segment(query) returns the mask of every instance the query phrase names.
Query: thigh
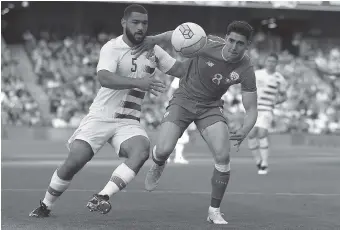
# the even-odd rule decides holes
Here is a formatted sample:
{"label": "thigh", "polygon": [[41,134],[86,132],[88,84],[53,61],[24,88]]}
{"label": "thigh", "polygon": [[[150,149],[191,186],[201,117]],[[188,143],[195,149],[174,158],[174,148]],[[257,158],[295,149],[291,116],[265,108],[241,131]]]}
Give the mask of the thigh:
{"label": "thigh", "polygon": [[120,144],[119,156],[122,157],[126,158],[130,158],[135,155],[137,154],[146,153],[150,154],[150,142],[148,138],[146,136],[142,135],[137,135],[127,139]]}
{"label": "thigh", "polygon": [[268,129],[260,128],[259,126],[258,131],[258,138],[264,138],[268,136]]}
{"label": "thigh", "polygon": [[254,126],[250,132],[249,131],[248,138],[252,139],[250,138],[256,138],[258,133],[258,127]]}
{"label": "thigh", "polygon": [[76,140],[81,140],[88,143],[91,147],[94,154],[96,154],[112,135],[112,132],[113,134],[115,128],[115,124],[103,121],[99,118],[91,116],[92,115],[86,115],[88,116],[84,117],[76,131],[73,134],[69,139],[67,145],[68,149],[70,150],[73,142]]}
{"label": "thigh", "polygon": [[255,122],[255,127],[256,127],[268,130],[271,126],[271,124],[273,120],[273,113],[269,111],[259,111],[258,113],[258,117],[256,123]]}
{"label": "thigh", "polygon": [[[135,137],[139,136],[138,140],[142,143],[144,144],[145,140],[149,146],[149,139],[147,134],[144,128],[142,127],[141,126],[139,122],[134,120],[121,120],[123,121],[117,123],[117,126],[114,133],[110,139],[107,141],[110,143],[114,150],[117,155],[120,156],[120,151],[122,143],[134,137]],[[128,157],[123,155],[121,156],[124,157]]]}
{"label": "thigh", "polygon": [[170,122],[176,125],[180,128],[182,134],[196,117],[196,115],[182,107],[176,104],[173,104],[169,106],[168,107],[163,117],[162,124]]}
{"label": "thigh", "polygon": [[201,133],[201,134],[203,138],[207,144],[213,155],[216,163],[228,163],[229,157],[230,148],[229,131],[227,124],[225,122],[219,121],[205,128]]}
{"label": "thigh", "polygon": [[223,109],[219,107],[212,107],[214,108],[210,108],[202,110],[201,114],[199,115],[195,121],[197,128],[201,133],[208,127],[218,122],[222,122],[226,124],[227,125],[228,123],[226,118],[223,113]]}
{"label": "thigh", "polygon": [[175,147],[179,138],[181,137],[182,133],[183,132],[181,126],[180,128],[177,124],[170,122],[165,122],[163,123],[162,123],[159,131],[158,136],[156,143],[157,148],[156,150],[157,152],[166,153],[171,153]]}

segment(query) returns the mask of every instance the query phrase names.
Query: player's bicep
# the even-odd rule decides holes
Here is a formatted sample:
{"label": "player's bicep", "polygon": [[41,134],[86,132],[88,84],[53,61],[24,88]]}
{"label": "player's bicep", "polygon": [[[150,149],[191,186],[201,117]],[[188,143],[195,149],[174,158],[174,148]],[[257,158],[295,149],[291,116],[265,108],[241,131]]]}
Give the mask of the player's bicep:
{"label": "player's bicep", "polygon": [[115,73],[117,68],[117,55],[114,49],[107,43],[102,48],[100,52],[99,60],[97,66],[97,73],[101,70],[105,70],[111,72],[111,73]]}
{"label": "player's bicep", "polygon": [[254,71],[252,67],[249,67],[243,74],[242,72],[242,77],[241,86],[242,92],[256,92],[257,90],[256,83],[256,79]]}
{"label": "player's bicep", "polygon": [[172,67],[168,72],[165,73],[167,74],[178,78],[182,78],[185,75],[187,67],[187,61],[182,62],[177,60],[176,61],[175,63]]}

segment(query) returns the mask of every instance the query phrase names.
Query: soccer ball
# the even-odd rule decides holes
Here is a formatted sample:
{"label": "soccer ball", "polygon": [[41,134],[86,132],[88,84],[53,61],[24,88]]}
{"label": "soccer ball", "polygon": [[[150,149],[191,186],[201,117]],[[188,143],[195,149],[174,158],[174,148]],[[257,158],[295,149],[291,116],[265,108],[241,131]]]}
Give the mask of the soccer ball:
{"label": "soccer ball", "polygon": [[187,22],[180,25],[174,30],[172,36],[171,41],[172,45],[176,51],[183,55],[183,56],[188,57],[194,56],[197,52],[203,48],[207,42],[207,36],[203,28],[200,26],[194,23]]}

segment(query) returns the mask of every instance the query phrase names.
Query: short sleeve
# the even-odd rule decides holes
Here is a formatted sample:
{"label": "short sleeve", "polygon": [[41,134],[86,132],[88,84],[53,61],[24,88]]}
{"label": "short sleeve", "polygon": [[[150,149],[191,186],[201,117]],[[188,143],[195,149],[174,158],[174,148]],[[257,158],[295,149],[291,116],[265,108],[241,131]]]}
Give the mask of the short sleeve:
{"label": "short sleeve", "polygon": [[180,79],[175,77],[171,84],[171,87],[175,89],[179,88],[179,85]]}
{"label": "short sleeve", "polygon": [[172,68],[176,61],[177,60],[172,57],[165,51],[160,47],[157,44],[154,48],[155,54],[158,59],[158,68],[161,72],[166,73]]}
{"label": "short sleeve", "polygon": [[250,67],[242,73],[242,77],[241,86],[242,91],[247,92],[255,92],[257,91],[256,82],[255,71],[254,73],[253,67]]}
{"label": "short sleeve", "polygon": [[112,44],[112,43],[113,42],[109,41],[101,48],[99,60],[97,66],[97,72],[99,72],[101,70],[106,70],[112,72],[112,73],[116,72],[118,60],[118,57],[117,52]]}

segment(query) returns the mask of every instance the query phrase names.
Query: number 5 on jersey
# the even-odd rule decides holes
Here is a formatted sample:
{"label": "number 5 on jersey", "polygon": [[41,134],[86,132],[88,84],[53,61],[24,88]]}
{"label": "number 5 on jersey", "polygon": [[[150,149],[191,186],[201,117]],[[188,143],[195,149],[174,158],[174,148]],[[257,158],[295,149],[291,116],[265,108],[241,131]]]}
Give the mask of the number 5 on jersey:
{"label": "number 5 on jersey", "polygon": [[138,58],[132,58],[132,65],[133,65],[131,69],[131,72],[136,72],[137,67],[136,60]]}

